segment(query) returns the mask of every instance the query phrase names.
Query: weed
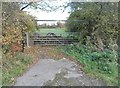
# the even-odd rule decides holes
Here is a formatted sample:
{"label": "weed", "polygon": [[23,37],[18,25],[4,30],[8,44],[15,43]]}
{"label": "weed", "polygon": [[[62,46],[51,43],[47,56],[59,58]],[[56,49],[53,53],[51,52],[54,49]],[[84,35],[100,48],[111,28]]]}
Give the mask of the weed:
{"label": "weed", "polygon": [[92,51],[91,49],[84,45],[70,45],[66,46],[63,46],[61,49],[61,51],[68,55],[73,57],[77,59],[79,61],[81,61],[79,62],[83,64],[86,66],[82,69],[87,73],[88,73],[92,75],[95,74],[94,77],[96,74],[96,76],[101,78],[101,79],[105,80],[108,85],[118,85],[117,76],[118,78],[118,71],[117,67],[118,69],[117,58],[117,52],[115,52],[108,50],[104,50],[103,52],[101,51],[97,52],[99,51]]}

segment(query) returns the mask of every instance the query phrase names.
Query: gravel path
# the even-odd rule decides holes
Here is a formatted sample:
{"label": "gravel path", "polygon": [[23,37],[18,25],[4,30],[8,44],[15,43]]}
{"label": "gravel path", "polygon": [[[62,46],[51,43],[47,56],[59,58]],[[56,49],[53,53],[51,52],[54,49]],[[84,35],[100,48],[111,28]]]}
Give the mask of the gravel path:
{"label": "gravel path", "polygon": [[53,60],[55,59],[41,59],[32,67],[24,74],[23,75],[23,76],[17,78],[17,80],[15,84],[15,86],[105,86],[105,84],[101,81],[96,79],[90,78],[90,77],[86,75],[80,70],[80,66],[79,66],[74,62],[67,59]]}

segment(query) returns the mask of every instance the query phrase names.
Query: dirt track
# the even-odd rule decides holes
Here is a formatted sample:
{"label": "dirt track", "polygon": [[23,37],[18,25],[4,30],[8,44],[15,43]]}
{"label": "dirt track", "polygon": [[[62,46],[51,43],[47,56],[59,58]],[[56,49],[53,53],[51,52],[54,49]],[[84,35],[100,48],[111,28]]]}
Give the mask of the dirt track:
{"label": "dirt track", "polygon": [[49,59],[40,59],[37,63],[24,74],[23,75],[23,76],[17,78],[17,82],[16,82],[15,86],[104,86],[104,83],[96,79],[91,78],[86,75],[81,71],[79,66],[74,62],[66,59],[57,60]]}

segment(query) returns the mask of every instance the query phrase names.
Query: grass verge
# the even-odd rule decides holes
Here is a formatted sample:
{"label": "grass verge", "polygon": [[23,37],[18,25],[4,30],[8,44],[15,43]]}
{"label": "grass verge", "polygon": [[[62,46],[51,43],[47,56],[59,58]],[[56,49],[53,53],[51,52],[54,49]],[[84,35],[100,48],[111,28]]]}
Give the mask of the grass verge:
{"label": "grass verge", "polygon": [[17,53],[11,58],[10,56],[9,58],[5,55],[3,55],[3,64],[2,68],[3,66],[2,70],[3,68],[2,73],[2,85],[5,86],[9,86],[14,85],[16,78],[17,77],[23,74],[23,73],[29,66],[32,62],[32,57],[28,55],[26,55],[23,53]]}
{"label": "grass verge", "polygon": [[68,55],[69,56],[71,56],[76,59],[82,64],[83,64],[82,70],[89,75],[94,77],[97,78],[101,79],[107,84],[105,85],[113,86],[117,86],[118,84],[118,71],[117,56],[117,52],[109,51],[111,50],[106,50],[102,52],[103,51],[93,51],[89,48],[83,45],[67,45],[69,46],[64,46],[59,49],[61,49],[60,51]]}
{"label": "grass verge", "polygon": [[25,49],[24,53],[20,52],[18,52],[13,55],[9,54],[11,53],[5,54],[3,54],[2,59],[3,57],[2,62],[2,66],[3,64],[2,69],[2,85],[5,86],[10,86],[15,84],[16,80],[17,77],[22,75],[25,71],[35,63],[38,61],[39,51],[38,53],[39,49],[38,48],[30,47],[29,48],[25,48]]}

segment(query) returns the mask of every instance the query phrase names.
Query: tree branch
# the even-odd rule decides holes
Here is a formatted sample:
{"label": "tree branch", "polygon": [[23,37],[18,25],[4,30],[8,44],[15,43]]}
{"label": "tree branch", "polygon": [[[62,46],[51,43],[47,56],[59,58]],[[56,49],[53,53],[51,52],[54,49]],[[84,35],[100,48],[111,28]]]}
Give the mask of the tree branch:
{"label": "tree branch", "polygon": [[21,12],[22,11],[34,2],[31,2],[25,6],[21,8]]}

